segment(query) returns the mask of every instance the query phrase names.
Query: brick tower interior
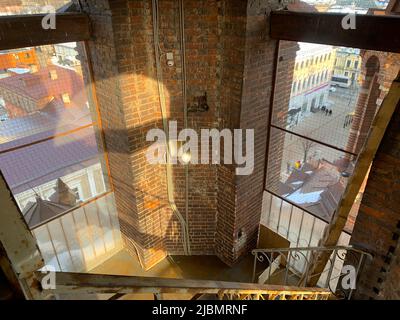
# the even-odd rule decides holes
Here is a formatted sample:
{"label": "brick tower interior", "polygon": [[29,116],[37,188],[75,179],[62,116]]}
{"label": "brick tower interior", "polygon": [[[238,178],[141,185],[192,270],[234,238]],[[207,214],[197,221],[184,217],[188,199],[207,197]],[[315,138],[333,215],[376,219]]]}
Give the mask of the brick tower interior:
{"label": "brick tower interior", "polygon": [[[17,212],[21,225],[35,244],[26,247],[40,257],[33,273],[37,271],[40,264],[53,265],[58,273],[69,272],[174,278],[266,284],[276,270],[284,270],[298,280],[296,287],[330,289],[337,297],[340,290],[330,288],[343,282],[343,265],[357,266],[357,289],[349,288],[347,299],[400,299],[400,169],[400,42],[387,31],[400,25],[400,1],[348,5],[343,1],[258,0],[114,0],[28,1],[0,1],[0,29],[9,30],[16,14],[26,15],[25,19],[48,19],[43,8],[50,4],[57,9],[57,29],[41,33],[33,23],[31,34],[24,23],[16,32],[17,36],[0,39],[0,195],[9,212]],[[6,229],[0,226],[0,280],[25,264]],[[359,28],[348,32],[343,22],[350,7],[356,10]],[[158,163],[149,161],[149,149],[159,146]],[[179,148],[190,139],[190,152],[177,155]],[[381,35],[367,35],[374,22]],[[92,293],[121,293],[113,287]],[[8,282],[27,280],[20,273]],[[166,141],[156,141],[155,135],[165,134]],[[23,286],[19,295],[28,297]],[[240,175],[248,164],[252,168]]]}

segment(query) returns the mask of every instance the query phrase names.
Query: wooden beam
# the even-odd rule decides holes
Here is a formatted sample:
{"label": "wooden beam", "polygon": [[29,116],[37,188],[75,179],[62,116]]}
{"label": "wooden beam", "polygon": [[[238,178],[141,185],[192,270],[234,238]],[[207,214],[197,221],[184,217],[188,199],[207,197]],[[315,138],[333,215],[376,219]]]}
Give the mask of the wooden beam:
{"label": "wooden beam", "polygon": [[90,28],[89,19],[87,15],[80,13],[57,13],[55,18],[56,24],[56,29],[42,29],[42,20],[45,16],[45,14],[10,16],[4,16],[0,17],[0,50],[13,49],[25,47],[36,46],[67,42],[73,42],[87,40],[90,38]]}
{"label": "wooden beam", "polygon": [[[328,247],[336,245],[345,226],[351,209],[362,184],[383,138],[392,116],[400,102],[400,72],[397,77],[393,82],[389,91],[378,111],[371,126],[367,140],[357,160],[355,169],[352,176],[350,177],[344,193],[338,205],[338,209],[334,216],[333,220],[326,231],[324,239],[322,241],[321,246]],[[317,284],[319,277],[323,271],[331,253],[325,253],[317,257],[310,273],[318,276],[308,280],[308,286],[314,286]]]}
{"label": "wooden beam", "polygon": [[273,11],[271,14],[270,25],[271,23],[270,34],[272,39],[315,43],[326,44],[364,49],[400,53],[400,39],[397,35],[398,30],[400,30],[400,16],[368,15],[356,15],[356,28],[346,30],[342,28],[342,19],[347,15],[340,13],[334,13],[279,11]]}
{"label": "wooden beam", "polygon": [[398,0],[391,0],[388,5],[385,11],[386,11],[387,14],[395,15],[399,15],[400,13],[400,1]]}

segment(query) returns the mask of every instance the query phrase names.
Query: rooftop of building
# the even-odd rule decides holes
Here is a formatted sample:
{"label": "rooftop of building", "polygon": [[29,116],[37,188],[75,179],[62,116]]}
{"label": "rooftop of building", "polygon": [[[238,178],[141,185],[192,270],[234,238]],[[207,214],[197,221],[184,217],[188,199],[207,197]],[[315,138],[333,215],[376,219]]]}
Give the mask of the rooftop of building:
{"label": "rooftop of building", "polygon": [[281,183],[278,191],[280,195],[291,202],[301,206],[325,220],[330,220],[344,191],[346,184],[346,179],[341,176],[342,169],[338,166],[322,158],[317,165],[305,162],[300,169],[293,169],[285,183]]}
{"label": "rooftop of building", "polygon": [[[94,131],[91,126],[74,132],[66,136],[62,136],[35,144],[30,144],[39,140],[45,140],[58,134],[72,130],[91,123],[91,119],[88,109],[74,108],[59,108],[51,108],[44,112],[40,111],[23,117],[11,119],[0,123],[0,153],[0,161],[2,165],[2,170],[14,193],[19,193],[92,165],[98,162],[98,151]],[[22,145],[30,145],[9,153],[5,151]]]}
{"label": "rooftop of building", "polygon": [[23,209],[22,213],[30,228],[34,227],[43,222],[53,218],[58,215],[63,213],[68,210],[72,208],[77,204],[77,200],[75,195],[65,183],[59,178],[56,183],[53,194],[47,200],[42,198],[37,194],[34,201],[28,203]]}
{"label": "rooftop of building", "polygon": [[23,211],[23,215],[29,227],[31,228],[44,221],[46,221],[72,208],[72,206],[64,205],[51,201],[42,199],[37,195],[34,202],[29,202],[26,206]]}
{"label": "rooftop of building", "polygon": [[320,44],[308,43],[300,42],[298,43],[300,48],[297,52],[296,55],[296,59],[301,59],[309,57],[311,57],[324,54],[329,53],[333,50],[333,46]]}
{"label": "rooftop of building", "polygon": [[86,99],[84,91],[84,86],[82,77],[72,70],[54,65],[50,65],[45,68],[41,68],[36,72],[17,74],[1,79],[0,80],[0,87],[7,89],[11,92],[38,101],[46,97],[53,96],[58,96],[64,93],[69,93],[73,97],[76,104],[84,104]]}

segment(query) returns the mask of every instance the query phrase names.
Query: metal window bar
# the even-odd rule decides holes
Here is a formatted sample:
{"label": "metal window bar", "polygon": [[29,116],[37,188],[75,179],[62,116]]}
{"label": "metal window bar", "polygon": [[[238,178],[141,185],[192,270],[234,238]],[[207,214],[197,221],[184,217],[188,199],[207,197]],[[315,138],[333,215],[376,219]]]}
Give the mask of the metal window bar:
{"label": "metal window bar", "polygon": [[[48,234],[48,244],[51,245],[51,252],[49,252],[50,257],[55,259],[58,268],[62,271],[66,271],[66,266],[62,263],[60,254],[65,254],[71,259],[71,267],[76,271],[80,271],[77,264],[78,260],[75,261],[71,250],[72,250],[70,239],[67,237],[63,223],[64,213],[59,215],[57,219],[52,219],[53,222],[61,225],[59,237],[62,244],[62,250],[57,250],[56,243],[57,240],[53,237],[52,233],[57,232],[52,229],[48,222],[39,227],[45,228],[42,230]],[[95,260],[100,256],[96,249],[96,241],[101,240],[102,244],[104,247],[104,251],[101,255],[106,254],[118,246],[118,242],[115,240],[112,249],[107,249],[105,240],[103,227],[99,219],[99,231],[102,234],[98,237],[95,237],[92,230],[93,226],[90,222],[87,216],[87,212],[83,209],[81,212],[83,218],[82,222],[88,233],[88,243],[94,255],[92,260]],[[76,238],[79,248],[80,256],[83,257],[79,259],[84,267],[88,267],[88,262],[90,262],[83,249],[85,244],[83,243],[79,234],[79,229],[80,227],[76,219],[74,211],[68,211],[71,216],[72,224],[71,228],[73,233]],[[95,206],[97,213],[93,213],[95,218],[99,213],[99,208]],[[107,215],[109,219],[111,216],[112,212],[107,209]],[[38,230],[39,226],[35,227],[36,232],[41,232]],[[110,227],[113,231],[114,227],[111,223]],[[79,207],[74,209],[79,210]]]}
{"label": "metal window bar", "polygon": [[95,126],[97,124],[94,122],[92,122],[88,124],[77,128],[60,133],[41,139],[36,140],[29,143],[17,146],[3,150],[0,151],[0,155],[6,153],[16,151],[20,149],[25,148],[41,143],[61,137],[70,135],[74,133],[82,130],[87,128]]}
{"label": "metal window bar", "polygon": [[[267,122],[268,123],[267,134],[265,160],[264,183],[264,190],[286,202],[298,208],[303,211],[302,219],[304,215],[304,211],[313,216],[329,224],[329,221],[317,216],[313,213],[306,209],[292,202],[277,194],[271,190],[267,186],[267,177],[269,154],[269,149],[271,136],[271,132],[272,128],[288,133],[293,135],[319,144],[326,147],[357,157],[357,154],[343,149],[335,146],[294,132],[280,127],[273,124],[272,125],[272,121],[274,109],[275,93],[279,64],[280,44],[280,40],[277,40],[277,44],[274,55],[273,78],[270,101],[270,105]],[[271,195],[270,205],[270,209],[267,221],[270,226],[270,220],[273,197]],[[277,229],[278,234],[279,232],[279,224],[280,220],[281,210],[279,210],[278,224]],[[290,224],[287,233],[288,237],[289,235]],[[344,233],[351,234],[347,231],[343,230]],[[300,227],[299,236],[301,232],[301,228]]]}
{"label": "metal window bar", "polygon": [[[113,185],[111,177],[108,155],[105,143],[104,133],[102,125],[101,116],[97,99],[94,83],[93,68],[92,63],[90,59],[88,54],[89,48],[87,41],[83,41],[83,47],[85,58],[86,59],[89,79],[88,80],[87,87],[89,92],[88,97],[88,102],[95,107],[94,108],[97,115],[97,121],[93,121],[86,125],[63,132],[41,139],[36,140],[25,144],[9,148],[4,150],[0,150],[0,155],[6,153],[15,151],[48,141],[53,140],[57,138],[70,135],[74,133],[90,127],[97,127],[100,132],[100,142],[104,151],[103,155],[106,166],[106,173],[108,177],[108,184],[111,190],[112,191],[107,191],[100,195],[91,199],[90,201],[94,201],[99,198],[105,196],[113,191]],[[30,229],[33,230],[38,227],[74,210],[79,206],[77,206],[58,215],[40,223]],[[87,204],[88,202],[83,203],[85,204],[78,205],[81,206]],[[101,158],[100,154],[98,158]]]}
{"label": "metal window bar", "polygon": [[[289,239],[289,236],[291,224],[292,219],[293,211],[294,206],[291,206],[291,209],[289,219],[287,234],[287,239]],[[272,198],[272,195],[271,196]]]}
{"label": "metal window bar", "polygon": [[300,246],[299,245],[300,237],[302,229],[304,218],[304,211],[302,211],[302,213],[300,225],[297,239],[296,243],[296,247]]}
{"label": "metal window bar", "polygon": [[[315,213],[311,212],[305,208],[303,208],[295,203],[283,197],[268,189],[264,189],[264,192],[266,192],[270,194],[271,196],[271,201],[270,210],[268,214],[268,218],[267,220],[269,224],[270,222],[270,216],[272,201],[273,197],[275,197],[280,199],[302,211],[303,211],[317,219],[322,221],[328,224],[331,222],[327,220],[322,217],[317,216]],[[348,231],[346,230],[341,231],[349,235],[351,235],[352,234]]]}
{"label": "metal window bar", "polygon": [[310,137],[303,135],[300,134],[284,128],[282,128],[271,123],[270,126],[271,127],[275,129],[298,137],[303,139],[308,140],[326,147],[345,153],[352,155],[355,157],[359,156],[358,155],[357,153],[354,153],[344,149],[338,147],[331,144],[326,143],[322,141],[314,139]]}

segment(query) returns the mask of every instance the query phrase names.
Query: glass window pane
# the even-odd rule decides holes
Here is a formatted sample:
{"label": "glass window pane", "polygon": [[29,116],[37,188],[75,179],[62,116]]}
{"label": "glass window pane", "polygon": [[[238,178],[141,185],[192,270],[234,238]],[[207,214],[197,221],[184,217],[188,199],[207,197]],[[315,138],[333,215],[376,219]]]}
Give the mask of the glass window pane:
{"label": "glass window pane", "polygon": [[386,9],[388,5],[390,0],[355,0],[357,1],[339,0],[334,1],[332,0],[302,0],[288,5],[288,9],[294,11],[313,12],[317,11],[322,12],[345,13],[354,12],[358,14],[366,14],[370,10],[378,11]]}
{"label": "glass window pane", "polygon": [[67,210],[77,205],[82,201],[86,201],[103,193],[104,189],[96,187],[105,185],[101,163],[101,157],[98,151],[93,127],[88,127],[68,135],[59,137],[22,148],[0,154],[0,168],[4,175],[28,223],[31,227]]}
{"label": "glass window pane", "polygon": [[56,10],[71,2],[70,0],[36,0],[32,1],[20,0],[2,0],[0,4],[0,15],[17,15],[34,14],[45,13],[49,12],[50,8]]}
{"label": "glass window pane", "polygon": [[74,42],[0,51],[0,169],[3,173],[30,227],[33,227],[109,190],[108,177],[99,130],[92,116],[96,117],[95,109],[89,85],[84,81],[81,62],[84,52],[82,45]]}
{"label": "glass window pane", "polygon": [[[383,101],[398,70],[399,54],[326,45],[286,41],[281,41],[279,53],[270,134],[266,189],[325,221],[329,222],[338,205],[348,180],[356,165],[356,158],[366,141],[375,116],[381,106]],[[346,230],[351,230],[359,207],[355,201]]]}
{"label": "glass window pane", "polygon": [[80,62],[78,58],[77,43],[63,43],[60,44],[0,51],[0,146],[1,150],[12,148],[61,134],[92,123],[89,106],[87,91],[84,84]]}
{"label": "glass window pane", "polygon": [[271,133],[267,173],[267,184],[266,189],[280,196],[312,213],[326,221],[330,220],[343,193],[354,167],[354,161],[351,156],[342,152],[294,135],[284,132],[279,129],[271,128]]}
{"label": "glass window pane", "polygon": [[[272,118],[272,125],[324,143],[352,153],[358,154],[365,141],[374,118],[383,101],[396,74],[398,54],[375,51],[363,51],[356,48],[338,47],[327,45],[286,41],[282,41],[278,63],[278,75],[285,75],[277,77]],[[312,66],[306,66],[310,58],[315,62]],[[289,82],[292,90],[287,90],[288,83],[287,78]],[[296,69],[295,65],[302,66]]]}
{"label": "glass window pane", "polygon": [[[364,131],[368,131],[374,115],[382,100],[382,95],[379,88],[377,78],[366,81],[361,71],[362,55],[359,49],[331,46],[318,44],[289,42],[284,41],[282,47],[290,50],[297,65],[310,58],[317,62],[312,66],[306,67],[299,70],[290,67],[287,59],[283,59],[278,65],[278,71],[285,70],[292,79],[292,84],[303,83],[303,86],[298,86],[298,90],[292,90],[289,101],[283,100],[279,91],[275,98],[272,120],[273,125],[348,151],[357,153],[361,147],[354,142],[354,140],[350,133],[358,124],[358,118],[363,101],[364,97],[360,92],[364,86],[377,86],[377,90],[373,90],[376,96],[370,97],[370,104],[375,103],[375,109],[366,118]],[[279,86],[284,84],[279,82]]]}

